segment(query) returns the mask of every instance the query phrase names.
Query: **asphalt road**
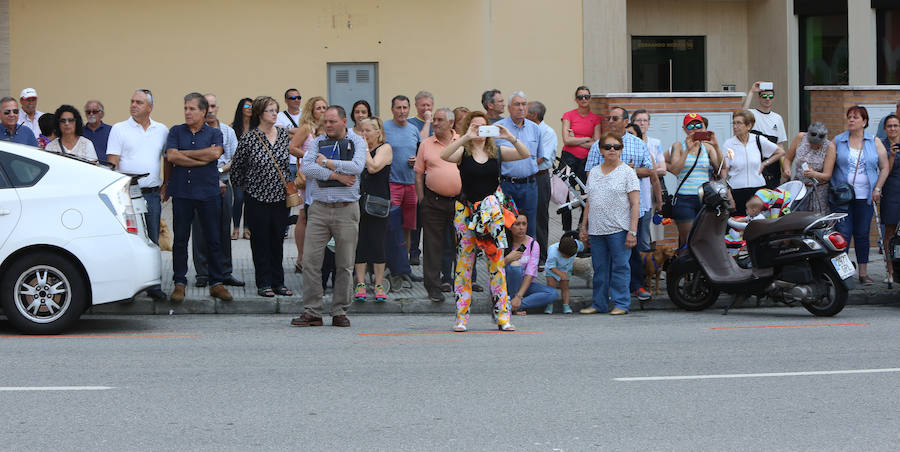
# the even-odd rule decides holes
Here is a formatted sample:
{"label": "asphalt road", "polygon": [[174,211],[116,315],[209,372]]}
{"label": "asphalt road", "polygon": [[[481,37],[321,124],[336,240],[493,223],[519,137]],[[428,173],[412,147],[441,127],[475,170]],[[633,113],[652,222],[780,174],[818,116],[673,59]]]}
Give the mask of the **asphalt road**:
{"label": "asphalt road", "polygon": [[[70,335],[51,337],[21,337],[0,320],[0,450],[720,450],[896,450],[898,441],[900,366],[900,308],[889,306],[850,306],[834,319],[814,318],[801,308],[741,309],[722,317],[720,309],[696,313],[662,311],[636,312],[623,317],[536,315],[516,319],[518,333],[498,333],[487,315],[474,316],[468,333],[451,333],[452,316],[354,316],[352,329],[289,327],[289,316],[158,316],[86,317]],[[635,377],[677,377],[686,379],[626,380]],[[784,375],[788,372],[820,372],[816,374]]]}

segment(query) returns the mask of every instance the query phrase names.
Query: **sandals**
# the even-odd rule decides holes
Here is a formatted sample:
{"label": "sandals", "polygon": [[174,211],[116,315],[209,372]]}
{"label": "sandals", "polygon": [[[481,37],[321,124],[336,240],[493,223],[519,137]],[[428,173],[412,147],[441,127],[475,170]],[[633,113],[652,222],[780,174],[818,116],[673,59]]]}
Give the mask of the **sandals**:
{"label": "sandals", "polygon": [[274,297],[275,293],[272,288],[268,287],[264,287],[266,288],[259,288],[256,293],[260,296],[267,297]]}
{"label": "sandals", "polygon": [[285,286],[280,286],[273,289],[273,292],[278,295],[285,296],[291,296],[294,294],[293,293],[290,289]]}
{"label": "sandals", "polygon": [[245,229],[243,234],[243,238],[249,240],[250,238],[250,230],[246,229]]}
{"label": "sandals", "polygon": [[231,236],[231,240],[237,240],[239,237],[239,231],[236,229],[232,232]]}
{"label": "sandals", "polygon": [[466,323],[462,321],[459,321],[453,328],[454,333],[455,332],[465,332],[467,329]]}
{"label": "sandals", "polygon": [[859,276],[859,282],[864,285],[867,286],[871,285],[874,283],[872,279],[870,277],[866,276]]}
{"label": "sandals", "polygon": [[516,330],[515,326],[512,323],[508,322],[504,324],[498,324],[498,329],[501,331],[505,331],[509,332],[514,331]]}

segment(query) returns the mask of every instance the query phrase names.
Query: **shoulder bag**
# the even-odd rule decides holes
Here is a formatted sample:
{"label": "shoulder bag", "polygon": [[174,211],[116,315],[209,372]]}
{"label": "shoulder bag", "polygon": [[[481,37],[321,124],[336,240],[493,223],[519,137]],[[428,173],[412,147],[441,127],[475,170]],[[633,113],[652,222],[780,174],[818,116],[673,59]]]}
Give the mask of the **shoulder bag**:
{"label": "shoulder bag", "polygon": [[854,175],[852,184],[846,182],[839,184],[829,186],[829,203],[836,206],[845,206],[855,199],[855,191],[853,187],[858,173],[858,168],[864,149],[861,149],[854,169]]}
{"label": "shoulder bag", "polygon": [[674,194],[669,194],[666,189],[663,182],[661,187],[663,200],[661,213],[664,218],[673,218],[674,214],[674,208],[677,201],[676,198],[678,192],[689,177],[699,161],[701,152],[698,148],[698,154],[695,159],[695,161],[690,170],[680,182]]}
{"label": "shoulder bag", "polygon": [[286,205],[288,208],[300,205],[303,203],[296,188],[293,183],[288,183],[285,178],[276,160],[275,160],[270,148],[271,146],[266,138],[257,129],[255,135],[261,142],[269,155],[280,178],[284,186],[286,195]]}
{"label": "shoulder bag", "polygon": [[[361,193],[362,208],[365,213],[376,218],[386,218],[389,216],[391,205],[391,200],[383,197],[366,193]],[[364,168],[361,175],[360,188],[364,186],[364,181],[370,177],[368,171]],[[374,149],[377,153],[378,146]]]}

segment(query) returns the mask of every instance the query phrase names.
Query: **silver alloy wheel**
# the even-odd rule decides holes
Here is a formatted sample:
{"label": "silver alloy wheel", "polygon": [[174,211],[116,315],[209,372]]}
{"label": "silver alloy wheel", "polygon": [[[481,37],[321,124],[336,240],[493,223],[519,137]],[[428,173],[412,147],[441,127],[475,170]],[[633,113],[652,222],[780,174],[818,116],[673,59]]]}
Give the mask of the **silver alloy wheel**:
{"label": "silver alloy wheel", "polygon": [[21,273],[13,288],[16,307],[20,313],[30,321],[36,323],[50,323],[61,317],[70,308],[72,296],[70,283],[65,274],[57,268],[47,265],[36,265]]}

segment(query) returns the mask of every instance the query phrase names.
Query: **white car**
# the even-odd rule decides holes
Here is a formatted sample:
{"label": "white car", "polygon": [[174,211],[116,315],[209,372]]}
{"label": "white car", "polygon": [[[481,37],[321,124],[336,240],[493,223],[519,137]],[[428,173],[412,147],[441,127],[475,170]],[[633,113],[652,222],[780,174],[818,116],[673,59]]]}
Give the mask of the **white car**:
{"label": "white car", "polygon": [[147,207],[137,183],[137,177],[122,174],[72,156],[49,153],[33,147],[0,141],[0,309],[14,328],[28,334],[56,334],[71,326],[89,306],[131,299],[140,292],[161,282],[161,260],[159,248],[148,238],[143,215]]}

